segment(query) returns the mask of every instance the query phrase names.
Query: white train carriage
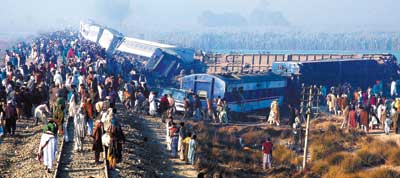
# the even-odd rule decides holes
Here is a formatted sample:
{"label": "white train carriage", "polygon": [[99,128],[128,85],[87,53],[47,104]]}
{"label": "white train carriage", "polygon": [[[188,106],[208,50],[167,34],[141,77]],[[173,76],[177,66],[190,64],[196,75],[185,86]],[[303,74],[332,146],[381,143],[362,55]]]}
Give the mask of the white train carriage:
{"label": "white train carriage", "polygon": [[256,74],[234,75],[221,75],[199,74],[188,75],[182,78],[181,85],[181,89],[188,90],[209,98],[214,99],[219,96],[227,101],[230,111],[242,113],[254,111],[270,107],[272,100],[278,100],[279,104],[282,105],[284,99],[284,95],[286,90],[287,82],[285,78],[272,73],[267,73],[265,74]]}

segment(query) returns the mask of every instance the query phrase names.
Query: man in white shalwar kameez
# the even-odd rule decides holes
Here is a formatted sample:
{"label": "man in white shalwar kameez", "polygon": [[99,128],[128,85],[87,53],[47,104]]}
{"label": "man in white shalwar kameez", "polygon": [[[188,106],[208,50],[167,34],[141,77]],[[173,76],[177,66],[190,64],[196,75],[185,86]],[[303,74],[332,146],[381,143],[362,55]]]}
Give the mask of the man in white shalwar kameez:
{"label": "man in white shalwar kameez", "polygon": [[395,80],[392,80],[390,89],[390,93],[392,97],[398,96],[397,95],[397,90],[396,87],[397,89],[396,82]]}
{"label": "man in white shalwar kameez", "polygon": [[85,117],[83,112],[83,108],[81,107],[78,112],[75,116],[74,121],[74,140],[75,144],[74,149],[76,151],[81,151],[83,150],[82,143],[84,139],[85,135]]}
{"label": "man in white shalwar kameez", "polygon": [[[48,126],[46,130],[41,137],[41,139],[39,147],[39,155],[41,155],[41,151],[43,153],[41,158],[40,159],[46,167],[48,173],[50,173],[50,171],[53,167],[53,163],[55,162],[56,156],[56,152],[58,148],[58,143],[57,139],[54,135],[54,131],[53,133]],[[55,127],[51,128],[54,129],[54,128]]]}
{"label": "man in white shalwar kameez", "polygon": [[272,101],[270,109],[270,114],[269,114],[267,122],[271,125],[276,124],[278,127],[280,124],[280,118],[279,113],[278,102],[279,101],[276,100]]}
{"label": "man in white shalwar kameez", "polygon": [[149,96],[149,105],[150,103],[149,111],[150,115],[154,117],[154,115],[155,117],[157,113],[157,109],[155,94],[154,92],[151,92]]}
{"label": "man in white shalwar kameez", "polygon": [[63,79],[59,71],[56,71],[56,74],[54,76],[54,80],[53,78],[54,83],[60,87],[61,88],[62,88],[63,80]]}

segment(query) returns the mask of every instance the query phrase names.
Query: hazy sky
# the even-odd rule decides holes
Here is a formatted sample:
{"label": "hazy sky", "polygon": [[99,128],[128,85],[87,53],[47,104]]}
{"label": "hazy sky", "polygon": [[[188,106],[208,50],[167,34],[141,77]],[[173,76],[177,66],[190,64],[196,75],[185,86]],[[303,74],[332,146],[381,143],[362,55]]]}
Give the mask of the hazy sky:
{"label": "hazy sky", "polygon": [[[141,32],[149,30],[159,32],[176,30],[189,31],[194,30],[199,31],[211,26],[216,27],[233,26],[238,29],[243,28],[278,26],[283,26],[287,28],[307,31],[311,29],[318,31],[324,31],[328,30],[335,31],[360,30],[369,31],[400,31],[400,13],[396,12],[400,5],[400,1],[395,0],[268,0],[0,0],[0,32],[31,32],[63,27],[69,25],[78,27],[80,19],[92,19],[100,23],[113,27],[124,32]],[[235,23],[238,18],[241,23]],[[287,23],[278,23],[284,21]]]}

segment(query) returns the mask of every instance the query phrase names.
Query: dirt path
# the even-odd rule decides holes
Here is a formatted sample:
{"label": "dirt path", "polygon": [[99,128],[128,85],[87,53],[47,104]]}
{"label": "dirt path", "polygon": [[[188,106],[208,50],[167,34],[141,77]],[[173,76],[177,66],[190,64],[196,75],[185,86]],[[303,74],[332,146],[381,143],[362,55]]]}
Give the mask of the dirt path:
{"label": "dirt path", "polygon": [[41,125],[35,127],[32,120],[21,119],[17,121],[17,127],[15,136],[9,137],[4,137],[0,138],[0,177],[52,177],[52,174],[46,174],[43,164],[37,160],[37,153],[40,139],[42,131]]}
{"label": "dirt path", "polygon": [[143,135],[147,137],[150,141],[149,145],[152,149],[157,148],[154,153],[163,153],[159,155],[154,155],[161,163],[163,172],[160,172],[161,177],[197,177],[198,173],[197,172],[192,165],[185,164],[184,162],[179,160],[178,158],[176,159],[169,158],[169,153],[166,149],[165,134],[166,136],[165,129],[165,124],[161,122],[162,121],[158,118],[149,117],[145,116],[140,122],[142,127]]}
{"label": "dirt path", "polygon": [[[105,168],[103,164],[96,164],[94,160],[94,152],[92,151],[92,147],[93,139],[88,136],[87,135],[82,143],[83,147],[83,150],[79,152],[74,150],[74,146],[75,142],[74,137],[74,128],[73,119],[70,119],[68,123],[68,131],[70,142],[64,142],[64,146],[60,162],[60,167],[58,177],[90,177],[101,178],[106,177],[104,168]],[[101,154],[100,160],[102,160],[103,155]]]}

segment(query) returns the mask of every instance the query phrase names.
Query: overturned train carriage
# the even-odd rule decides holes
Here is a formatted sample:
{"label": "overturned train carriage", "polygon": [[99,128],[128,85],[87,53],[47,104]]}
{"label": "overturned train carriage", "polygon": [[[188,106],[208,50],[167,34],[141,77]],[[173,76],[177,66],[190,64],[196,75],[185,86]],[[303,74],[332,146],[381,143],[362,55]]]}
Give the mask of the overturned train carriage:
{"label": "overturned train carriage", "polygon": [[241,113],[249,112],[268,108],[273,100],[278,100],[282,105],[287,83],[285,78],[271,73],[266,74],[236,75],[222,75],[200,74],[194,74],[183,77],[181,81],[181,89],[194,92],[200,95],[200,97],[206,97],[212,99],[216,99],[218,96],[226,100],[231,111]]}
{"label": "overturned train carriage", "polygon": [[331,60],[309,61],[297,61],[275,62],[272,65],[272,72],[288,78],[288,91],[292,91],[285,94],[289,100],[288,102],[295,104],[299,103],[301,84],[305,84],[306,86],[313,85],[330,87],[331,86],[335,86],[346,83],[350,84],[354,88],[360,87],[364,89],[374,84],[378,80],[387,83],[393,78],[397,78],[397,73],[398,69],[397,60],[392,54],[388,58],[374,59],[339,59]]}

